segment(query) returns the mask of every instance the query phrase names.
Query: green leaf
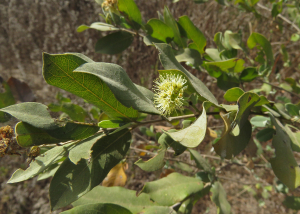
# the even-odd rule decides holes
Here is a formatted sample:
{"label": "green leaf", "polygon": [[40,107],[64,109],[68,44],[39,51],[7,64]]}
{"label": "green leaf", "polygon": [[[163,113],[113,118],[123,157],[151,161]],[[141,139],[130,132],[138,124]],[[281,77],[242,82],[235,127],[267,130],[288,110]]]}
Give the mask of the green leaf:
{"label": "green leaf", "polygon": [[[88,193],[73,203],[73,206],[77,206],[89,204],[100,203],[113,203],[124,207],[129,210],[134,214],[143,213],[147,213],[151,214],[156,212],[149,212],[153,209],[166,209],[169,207],[157,206],[159,205],[151,200],[149,195],[143,193],[136,197],[136,191],[130,190],[120,187],[109,187],[97,186],[92,190]],[[157,214],[164,214],[169,212],[157,212]],[[173,214],[177,212],[170,212]],[[148,212],[141,212],[146,211]],[[167,210],[170,211],[172,210]]]}
{"label": "green leaf", "polygon": [[257,127],[266,127],[269,123],[270,125],[270,119],[269,117],[259,116],[255,116],[250,119],[251,124]]}
{"label": "green leaf", "polygon": [[291,148],[291,140],[288,135],[284,130],[284,128],[280,122],[271,114],[269,114],[272,121],[276,128],[276,133],[273,138],[272,144],[275,149],[275,157],[270,160],[271,165],[275,175],[277,176],[279,180],[285,184],[288,188],[292,190],[296,188],[300,185],[300,170],[298,165],[294,157],[293,152]]}
{"label": "green leaf", "polygon": [[298,34],[292,34],[291,39],[291,41],[296,42],[300,39],[300,35]]}
{"label": "green leaf", "polygon": [[99,78],[93,75],[84,73],[72,72],[81,65],[88,62],[93,62],[92,60],[83,55],[79,54],[64,54],[52,55],[44,53],[43,58],[44,65],[43,66],[43,74],[44,78],[48,84],[61,88],[74,94],[94,104],[102,110],[112,119],[120,119],[131,120],[138,116],[138,112],[134,109],[128,108],[119,103],[107,85]]}
{"label": "green leaf", "polygon": [[246,82],[250,82],[255,79],[255,78],[259,76],[259,75],[256,68],[250,67],[248,67],[244,69],[240,75],[240,77],[239,77],[241,81]]}
{"label": "green leaf", "polygon": [[156,48],[159,50],[160,54],[160,60],[164,68],[168,70],[174,69],[179,70],[187,77],[187,79],[193,87],[196,92],[203,97],[209,101],[217,105],[219,104],[214,96],[205,85],[205,84],[186,70],[176,59],[172,50],[171,46],[170,46],[166,44],[155,44]]}
{"label": "green leaf", "polygon": [[181,38],[181,35],[177,24],[173,16],[168,8],[168,7],[165,6],[164,9],[164,19],[166,24],[170,27],[171,27],[174,35],[174,42],[178,45],[183,48],[187,47],[186,46]]}
{"label": "green leaf", "polygon": [[109,35],[103,37],[98,40],[95,47],[95,51],[98,53],[107,54],[114,55],[112,54],[117,54],[123,51],[129,47],[132,43],[134,38],[133,35],[133,34],[127,32],[121,31],[119,31],[114,33],[108,34]]}
{"label": "green leaf", "polygon": [[227,60],[223,61],[211,62],[205,62],[205,65],[209,67],[215,68],[216,67],[222,71],[225,72],[233,72],[238,73],[244,70],[244,65],[245,61],[241,59],[234,58]]}
{"label": "green leaf", "polygon": [[235,49],[239,49],[244,50],[243,47],[242,38],[240,34],[238,33],[229,33],[227,34],[228,38],[228,42],[231,47]]}
{"label": "green leaf", "polygon": [[283,205],[284,205],[288,208],[295,210],[300,210],[300,197],[294,196],[286,196],[285,200],[283,201]]}
{"label": "green leaf", "polygon": [[203,169],[204,171],[209,173],[212,174],[213,174],[212,169],[211,171],[211,167],[207,161],[202,157],[200,153],[195,150],[191,149],[189,149],[189,151],[194,161],[195,159],[196,164],[199,169]]}
{"label": "green leaf", "polygon": [[81,25],[77,28],[77,32],[82,32],[86,30],[92,28],[90,29],[95,29],[101,31],[113,31],[118,30],[120,29],[112,25],[106,23],[100,22],[95,22],[93,23],[89,26],[85,25]]}
{"label": "green leaf", "polygon": [[[159,144],[166,148],[171,147],[172,147],[175,153],[174,152],[174,156],[177,156],[183,153],[186,149],[187,148],[176,141],[173,140],[170,136],[165,133],[164,133],[159,137],[158,142]],[[172,129],[168,131],[169,133],[177,131],[174,129]]]}
{"label": "green leaf", "polygon": [[147,32],[151,37],[157,39],[166,43],[170,43],[174,38],[174,34],[171,27],[170,27],[163,22],[158,19],[154,19],[154,18],[149,20],[146,26]]}
{"label": "green leaf", "polygon": [[94,145],[95,144],[103,137],[103,133],[99,133],[101,134],[94,135],[90,137],[83,140],[75,145],[69,152],[69,158],[74,164],[78,164],[78,163],[81,159],[85,159],[87,160],[91,158],[91,155],[93,151],[91,149]]}
{"label": "green leaf", "polygon": [[174,204],[183,200],[190,195],[199,193],[203,188],[203,184],[199,179],[185,176],[178,173],[171,173],[166,177],[159,180],[146,183],[139,195],[143,193],[149,194],[151,199],[163,206],[170,206]]}
{"label": "green leaf", "polygon": [[285,107],[287,111],[290,116],[299,116],[299,114],[300,108],[296,105],[291,103],[287,103],[286,105],[285,103]]}
{"label": "green leaf", "polygon": [[226,91],[227,90],[234,87],[239,87],[240,83],[239,79],[232,73],[222,73],[217,79],[217,86],[221,89]]}
{"label": "green leaf", "polygon": [[204,54],[205,52],[206,43],[206,39],[204,35],[193,23],[189,18],[188,16],[183,16],[179,18],[179,23],[185,31],[190,39],[194,42],[192,43],[195,44],[199,53]]}
{"label": "green leaf", "polygon": [[275,134],[275,130],[272,128],[267,128],[262,130],[261,130],[256,134],[256,138],[261,142],[265,142],[272,139],[274,134]]}
{"label": "green leaf", "polygon": [[47,129],[51,129],[56,128],[56,125],[54,119],[52,118],[47,110],[47,106],[44,105],[39,103],[31,102],[24,102],[26,103],[22,103],[9,106],[5,108],[0,109],[0,111],[6,112],[19,120],[27,123],[37,128]]}
{"label": "green leaf", "polygon": [[291,147],[293,151],[300,152],[300,133],[299,129],[297,132],[292,132],[292,131],[286,123],[285,128],[285,130],[291,140]]}
{"label": "green leaf", "polygon": [[[71,120],[82,122],[84,122],[86,117],[88,117],[88,115],[87,113],[81,106],[70,103],[62,103],[60,107],[60,111],[61,111],[65,113],[69,116]],[[51,109],[50,109],[50,110],[54,111]],[[57,110],[56,108],[55,110]]]}
{"label": "green leaf", "polygon": [[128,18],[130,22],[129,22],[133,27],[134,29],[139,30],[142,25],[142,19],[141,14],[139,9],[133,0],[118,0],[118,7],[119,11],[123,14]]}
{"label": "green leaf", "polygon": [[51,211],[65,206],[73,202],[88,192],[93,188],[101,183],[111,169],[123,159],[129,148],[131,135],[128,129],[125,129],[114,135],[108,135],[101,138],[95,143],[91,149],[92,151],[91,157],[89,161],[82,159],[76,165],[71,162],[69,158],[65,160],[55,174],[51,182],[49,191],[50,197]]}
{"label": "green leaf", "polygon": [[69,144],[62,146],[58,146],[54,148],[49,150],[42,155],[35,158],[35,161],[31,162],[29,167],[25,170],[21,169],[16,170],[9,180],[8,183],[15,183],[27,180],[37,175],[45,170],[50,167],[58,161],[67,153],[68,149],[72,148],[75,144]]}
{"label": "green leaf", "polygon": [[104,204],[99,203],[95,204],[91,204],[78,206],[69,210],[63,212],[60,214],[94,214],[109,213],[128,214],[133,214],[129,210],[125,208],[115,204]]}
{"label": "green leaf", "polygon": [[224,95],[224,99],[228,101],[229,102],[236,102],[244,93],[245,92],[241,89],[237,87],[236,88],[232,88],[226,91],[226,93]]}
{"label": "green leaf", "polygon": [[141,168],[143,170],[149,172],[155,171],[160,169],[164,167],[165,163],[164,159],[166,150],[166,148],[161,148],[163,149],[158,150],[157,155],[156,155],[150,159],[146,161],[144,161],[141,159],[140,159],[133,164],[135,164]]}
{"label": "green leaf", "polygon": [[252,33],[248,39],[247,43],[249,48],[252,49],[257,46],[261,47],[263,50],[266,56],[267,60],[267,64],[269,68],[271,68],[274,62],[273,52],[272,51],[272,47],[270,43],[263,35],[256,33]]}
{"label": "green leaf", "polygon": [[95,63],[86,63],[74,70],[74,73],[83,73],[90,74],[94,75],[98,77],[107,85],[114,95],[118,101],[128,108],[132,107],[132,108],[142,112],[157,114],[161,114],[155,107],[152,101],[145,97],[142,92],[138,90],[138,89],[133,83],[127,74],[123,69],[123,68],[115,64],[99,62],[99,63],[93,62]]}
{"label": "green leaf", "polygon": [[120,127],[120,123],[123,123],[123,121],[115,120],[103,120],[99,122],[98,125],[99,127],[104,128],[118,128]]}
{"label": "green leaf", "polygon": [[39,175],[37,179],[37,181],[43,180],[49,178],[49,177],[53,177],[56,172],[58,169],[60,165],[57,163],[56,163],[52,165],[45,170],[41,173]]}
{"label": "green leaf", "polygon": [[196,147],[201,143],[205,136],[206,132],[207,120],[205,108],[203,106],[203,110],[201,116],[190,126],[186,128],[176,132],[169,132],[165,133],[168,134],[173,140],[178,142],[182,145],[186,147],[192,148]]}
{"label": "green leaf", "polygon": [[190,48],[186,48],[182,50],[177,52],[177,55],[175,57],[178,62],[187,62],[191,64],[196,67],[200,66],[202,64],[202,60],[200,55],[198,51]]}
{"label": "green leaf", "polygon": [[[2,108],[15,104],[15,100],[9,86],[6,82],[3,81],[2,83],[2,87],[6,90],[4,91],[6,92],[0,93],[0,109]],[[0,123],[2,123],[7,121],[11,118],[10,117],[7,113],[3,112],[0,111]]]}
{"label": "green leaf", "polygon": [[211,189],[212,194],[211,199],[216,205],[217,207],[217,213],[220,214],[231,214],[231,207],[226,197],[226,193],[223,187],[220,182],[216,181],[218,182],[214,182]]}

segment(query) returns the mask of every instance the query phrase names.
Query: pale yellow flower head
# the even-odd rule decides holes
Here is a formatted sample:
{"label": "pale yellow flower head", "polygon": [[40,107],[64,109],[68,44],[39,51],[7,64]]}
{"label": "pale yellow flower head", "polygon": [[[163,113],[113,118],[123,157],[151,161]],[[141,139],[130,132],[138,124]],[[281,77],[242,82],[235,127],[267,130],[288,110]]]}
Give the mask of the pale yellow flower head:
{"label": "pale yellow flower head", "polygon": [[156,80],[153,82],[157,85],[154,86],[155,95],[154,96],[154,103],[156,107],[161,113],[162,115],[167,116],[171,114],[173,112],[177,110],[181,110],[184,102],[183,94],[187,87],[185,85],[187,81],[185,78],[180,75],[170,74],[166,74],[164,75],[160,75],[160,77]]}
{"label": "pale yellow flower head", "polygon": [[103,5],[101,5],[104,10],[107,11],[111,8],[112,8],[117,4],[117,0],[106,0],[101,4]]}

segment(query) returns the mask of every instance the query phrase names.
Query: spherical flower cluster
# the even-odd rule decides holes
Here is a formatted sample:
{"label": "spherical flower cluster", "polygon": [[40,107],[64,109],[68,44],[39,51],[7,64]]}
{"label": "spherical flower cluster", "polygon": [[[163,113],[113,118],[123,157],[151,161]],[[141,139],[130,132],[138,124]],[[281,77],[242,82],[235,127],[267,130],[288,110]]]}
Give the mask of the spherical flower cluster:
{"label": "spherical flower cluster", "polygon": [[160,77],[156,80],[153,82],[157,85],[154,86],[155,95],[154,96],[154,103],[156,107],[161,113],[162,115],[167,116],[171,114],[173,112],[177,110],[181,110],[184,102],[183,94],[187,87],[188,86],[183,86],[186,84],[187,80],[183,77],[180,75],[171,74],[168,74],[164,75],[160,75]]}

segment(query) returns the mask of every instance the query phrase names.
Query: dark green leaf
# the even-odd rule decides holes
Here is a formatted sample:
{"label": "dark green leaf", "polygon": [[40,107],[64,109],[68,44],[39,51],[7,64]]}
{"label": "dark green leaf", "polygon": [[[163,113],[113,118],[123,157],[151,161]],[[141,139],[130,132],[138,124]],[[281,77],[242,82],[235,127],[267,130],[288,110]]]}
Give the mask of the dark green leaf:
{"label": "dark green leaf", "polygon": [[142,19],[141,14],[139,9],[133,0],[118,0],[118,7],[119,11],[123,14],[128,18],[130,22],[129,22],[133,27],[134,29],[139,30],[142,25]]}
{"label": "dark green leaf", "polygon": [[107,35],[107,36],[100,38],[97,42],[95,47],[95,51],[98,53],[107,54],[114,55],[112,54],[117,54],[123,51],[129,47],[132,43],[134,38],[132,34],[127,32],[120,31],[118,32],[112,33]]}
{"label": "dark green leaf", "polygon": [[129,108],[131,107],[139,111],[144,112],[156,114],[161,114],[155,107],[152,101],[145,97],[142,92],[138,90],[138,89],[133,83],[127,74],[123,69],[123,68],[115,64],[109,63],[104,63],[98,62],[100,63],[86,63],[74,70],[75,73],[79,72],[81,73],[85,73],[94,75],[98,77],[107,85],[114,95],[118,101],[122,103],[125,106]]}
{"label": "dark green leaf", "polygon": [[225,100],[227,100],[229,102],[236,102],[240,97],[241,96],[245,93],[244,92],[242,89],[235,87],[237,88],[232,88],[226,91],[226,93],[224,95]]}
{"label": "dark green leaf", "polygon": [[256,138],[261,142],[265,142],[272,139],[274,134],[275,134],[275,130],[272,128],[267,128],[262,130],[261,130],[256,134]]}
{"label": "dark green leaf", "polygon": [[16,170],[8,182],[9,183],[15,183],[30,179],[31,178],[37,175],[53,165],[54,164],[59,160],[67,153],[68,149],[72,148],[75,144],[69,144],[62,146],[58,146],[54,148],[49,150],[42,155],[38,157],[35,158],[35,161],[31,162],[29,167],[25,170],[21,169]]}
{"label": "dark green leaf", "polygon": [[83,98],[88,101],[94,104],[106,113],[110,118],[115,119],[121,118],[127,120],[131,120],[137,117],[138,113],[136,110],[127,108],[117,101],[113,94],[107,85],[99,78],[93,75],[84,73],[72,72],[81,65],[88,62],[93,62],[92,60],[83,55],[79,54],[64,54],[52,55],[44,53],[43,56],[44,65],[43,68],[43,74],[44,78],[48,84],[56,86],[72,93]]}
{"label": "dark green leaf", "polygon": [[172,50],[171,46],[170,46],[166,44],[155,44],[160,53],[160,60],[165,69],[174,69],[179,70],[185,75],[192,86],[197,93],[209,101],[217,105],[219,104],[214,96],[205,85],[205,84],[186,70],[176,59]]}
{"label": "dark green leaf", "polygon": [[259,75],[256,68],[248,67],[249,68],[245,68],[242,72],[240,76],[240,80],[244,82],[250,82],[255,79],[255,78],[259,76]]}
{"label": "dark green leaf", "polygon": [[285,103],[285,107],[287,111],[290,116],[299,116],[299,114],[300,108],[296,105],[291,103],[287,103],[286,105]]}
{"label": "dark green leaf", "polygon": [[292,209],[296,210],[300,210],[300,197],[292,196],[286,196],[286,197],[283,203],[286,207]]}
{"label": "dark green leaf", "polygon": [[190,195],[199,193],[203,188],[202,182],[198,178],[187,177],[177,173],[172,173],[166,177],[156,181],[146,183],[142,190],[139,194],[144,193],[150,195],[150,198],[161,205],[166,206],[170,206],[174,204],[183,200]]}
{"label": "dark green leaf", "polygon": [[279,179],[282,182],[290,189],[292,190],[296,188],[300,185],[300,170],[298,164],[295,159],[291,147],[291,140],[287,134],[284,130],[285,130],[281,123],[271,114],[269,114],[272,121],[276,128],[276,133],[273,138],[272,144],[275,149],[275,157],[270,160],[272,168],[275,174]]}
{"label": "dark green leaf", "polygon": [[95,143],[91,149],[92,151],[90,161],[82,159],[76,165],[68,159],[65,160],[55,174],[51,182],[49,191],[50,197],[51,211],[65,206],[73,202],[88,192],[93,188],[101,183],[111,169],[123,159],[129,148],[131,135],[128,129],[125,129],[114,135],[108,135],[101,138]]}
{"label": "dark green leaf", "polygon": [[170,27],[163,22],[158,19],[150,19],[147,24],[146,26],[147,32],[151,37],[157,39],[166,43],[170,43],[173,39],[174,38],[174,34],[171,27]]}
{"label": "dark green leaf", "polygon": [[193,23],[188,17],[189,16],[183,16],[179,18],[179,23],[183,29],[184,29],[188,36],[194,43],[196,46],[199,53],[204,54],[205,52],[206,43],[206,39],[204,35]]}
{"label": "dark green leaf", "polygon": [[63,212],[60,214],[110,214],[108,213],[114,214],[112,213],[121,214],[133,214],[129,210],[125,208],[115,204],[103,204],[100,203],[96,204],[91,204],[78,206],[69,210]]}
{"label": "dark green leaf", "polygon": [[[2,82],[2,85],[6,92],[0,93],[0,109],[14,104],[15,104],[15,100],[9,86],[6,82]],[[3,112],[0,111],[0,123],[8,121],[10,118],[10,117],[7,113]]]}
{"label": "dark green leaf", "polygon": [[27,123],[37,128],[47,129],[51,129],[56,128],[56,126],[53,118],[52,118],[47,110],[47,106],[44,105],[39,103],[31,102],[25,102],[27,103],[22,103],[9,106],[5,108],[0,109],[0,111],[6,112],[19,120]]}
{"label": "dark green leaf", "polygon": [[226,197],[226,193],[223,187],[220,182],[214,182],[211,189],[212,194],[211,199],[216,205],[217,207],[217,213],[220,214],[231,214],[231,207]]}
{"label": "dark green leaf", "polygon": [[221,89],[226,91],[231,88],[238,87],[239,87],[240,83],[239,79],[234,75],[230,73],[222,73],[217,79],[217,86]]}
{"label": "dark green leaf", "polygon": [[211,169],[211,167],[207,161],[202,157],[200,153],[195,150],[191,149],[189,149],[189,151],[191,155],[191,156],[196,163],[198,168],[202,169],[206,172],[210,173],[211,174],[213,173]]}
{"label": "dark green leaf", "polygon": [[164,19],[166,24],[170,27],[171,27],[174,34],[174,42],[181,47],[184,48],[186,47],[186,44],[184,44],[183,40],[182,40],[178,26],[173,16],[168,8],[168,7],[165,6],[164,9]]}

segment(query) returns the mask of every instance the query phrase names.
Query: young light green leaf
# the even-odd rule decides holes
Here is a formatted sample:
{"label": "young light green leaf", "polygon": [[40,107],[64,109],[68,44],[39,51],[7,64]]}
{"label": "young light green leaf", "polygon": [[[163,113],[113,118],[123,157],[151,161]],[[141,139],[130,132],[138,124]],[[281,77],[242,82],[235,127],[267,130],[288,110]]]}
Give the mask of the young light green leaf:
{"label": "young light green leaf", "polygon": [[79,54],[62,54],[52,55],[44,53],[43,58],[44,65],[43,66],[43,74],[44,78],[48,84],[61,88],[83,98],[88,101],[94,104],[106,113],[109,117],[113,119],[117,119],[132,120],[138,116],[138,112],[132,108],[128,108],[119,103],[107,85],[99,78],[93,75],[84,73],[72,72],[81,65],[88,62],[93,62],[92,60],[83,55]]}
{"label": "young light green leaf", "polygon": [[98,125],[99,127],[104,128],[118,128],[120,127],[120,123],[124,122],[123,121],[115,120],[103,120],[99,122]]}
{"label": "young light green leaf", "polygon": [[250,121],[253,126],[260,127],[266,127],[269,123],[270,125],[270,119],[269,117],[259,116],[255,116],[251,118]]}
{"label": "young light green leaf", "polygon": [[203,188],[203,183],[199,179],[185,176],[178,173],[172,173],[166,177],[159,180],[146,183],[142,190],[138,194],[145,193],[149,195],[151,199],[163,206],[170,206],[174,204],[183,200],[190,195],[199,193]]}
{"label": "young light green leaf", "polygon": [[173,16],[168,8],[168,7],[165,6],[164,9],[164,19],[166,24],[170,27],[171,27],[174,34],[174,42],[178,45],[183,48],[187,47],[186,46],[181,38],[181,35],[177,24]]}
{"label": "young light green leaf", "polygon": [[68,150],[74,146],[73,144],[69,144],[62,146],[58,146],[54,148],[49,150],[42,155],[38,157],[35,158],[35,161],[31,162],[29,167],[25,170],[21,169],[16,170],[12,176],[9,180],[8,183],[15,183],[27,180],[37,175],[45,170],[54,164],[59,160],[66,154]]}
{"label": "young light green leaf", "polygon": [[178,142],[182,145],[186,147],[193,148],[197,146],[201,143],[205,136],[206,132],[207,121],[205,108],[203,106],[203,110],[201,116],[190,126],[177,132],[166,132],[173,140]]}
{"label": "young light green leaf", "polygon": [[104,63],[98,62],[100,63],[86,63],[74,70],[75,73],[79,72],[80,73],[92,74],[98,77],[107,85],[114,95],[118,101],[122,103],[125,106],[129,108],[131,107],[139,111],[144,112],[156,114],[161,114],[155,107],[152,101],[143,95],[133,83],[127,74],[123,69],[123,68],[115,64],[109,63]]}
{"label": "young light green leaf", "polygon": [[215,68],[216,67],[222,71],[225,72],[231,72],[238,73],[243,71],[244,69],[244,65],[245,61],[241,59],[234,58],[223,61],[211,62],[205,62],[205,65],[209,67]]}
{"label": "young light green leaf", "polygon": [[156,48],[159,50],[160,54],[160,60],[164,68],[168,70],[175,69],[175,70],[179,70],[183,73],[184,73],[187,78],[190,82],[194,89],[198,94],[214,104],[218,105],[218,103],[215,97],[214,96],[205,85],[204,83],[194,76],[183,67],[176,59],[172,50],[171,46],[170,46],[166,44],[155,44]]}
{"label": "young light green leaf", "polygon": [[5,108],[0,109],[0,111],[6,112],[19,120],[27,123],[37,128],[46,129],[52,129],[57,127],[53,118],[52,118],[47,110],[47,106],[39,103],[31,102],[24,102],[26,103],[22,103],[9,106]]}
{"label": "young light green leaf", "polygon": [[294,157],[293,152],[291,148],[291,140],[288,135],[284,130],[285,130],[281,123],[270,113],[269,114],[272,122],[276,128],[276,133],[273,137],[272,145],[275,149],[275,157],[270,160],[271,165],[274,172],[281,182],[283,182],[288,188],[292,190],[296,188],[300,185],[300,169]]}
{"label": "young light green leaf", "polygon": [[63,212],[60,214],[99,214],[103,213],[110,214],[108,213],[127,214],[133,214],[129,210],[125,208],[115,204],[106,204],[99,203],[95,204],[91,204],[78,206],[69,210]]}
{"label": "young light green leaf", "polygon": [[212,194],[211,199],[216,205],[217,207],[217,213],[220,214],[231,214],[231,207],[226,197],[226,193],[223,187],[220,182],[216,181],[218,182],[214,182],[211,189]]}
{"label": "young light green leaf", "polygon": [[232,88],[226,91],[226,93],[224,95],[224,99],[228,101],[229,102],[236,102],[244,93],[245,92],[241,89],[237,87],[236,88]]}
{"label": "young light green leaf", "polygon": [[82,32],[90,28],[93,29],[95,29],[101,31],[112,31],[119,30],[119,28],[117,28],[114,26],[106,23],[100,22],[95,22],[93,23],[89,26],[85,25],[81,25],[77,28],[77,32]]}
{"label": "young light green leaf", "polygon": [[103,37],[98,40],[95,47],[95,51],[98,53],[107,54],[113,55],[121,52],[128,48],[132,43],[134,38],[133,35],[133,34],[127,32],[121,31],[117,31],[119,32],[115,32]]}
{"label": "young light green leaf", "polygon": [[134,29],[139,30],[142,25],[142,19],[141,14],[139,9],[133,0],[118,0],[118,8],[121,13],[122,13],[129,19],[130,23],[134,28]]}
{"label": "young light green leaf", "polygon": [[158,19],[150,19],[146,25],[147,33],[148,34],[153,38],[157,39],[166,43],[170,43],[174,38],[174,34],[171,27],[170,27],[163,22]]}
{"label": "young light green leaf", "polygon": [[123,159],[129,148],[131,135],[128,129],[124,129],[117,134],[104,136],[95,143],[91,149],[92,151],[90,160],[81,159],[76,165],[67,158],[61,165],[55,174],[51,182],[49,191],[50,197],[51,211],[65,206],[73,202],[88,192],[93,188],[101,183],[111,169]]}
{"label": "young light green leaf", "polygon": [[198,53],[204,54],[205,52],[206,43],[206,39],[204,35],[193,23],[189,18],[188,16],[183,16],[179,18],[179,23],[185,31],[190,39],[191,39],[197,48],[197,50],[200,52]]}
{"label": "young light green leaf", "polygon": [[[2,87],[6,90],[4,91],[6,92],[0,93],[0,109],[11,105],[15,104],[15,100],[9,86],[6,82],[3,81],[2,83]],[[0,111],[0,123],[8,121],[10,117],[7,113],[3,112]]]}

